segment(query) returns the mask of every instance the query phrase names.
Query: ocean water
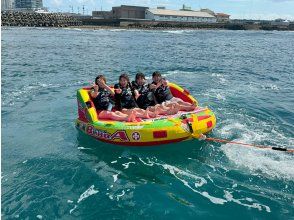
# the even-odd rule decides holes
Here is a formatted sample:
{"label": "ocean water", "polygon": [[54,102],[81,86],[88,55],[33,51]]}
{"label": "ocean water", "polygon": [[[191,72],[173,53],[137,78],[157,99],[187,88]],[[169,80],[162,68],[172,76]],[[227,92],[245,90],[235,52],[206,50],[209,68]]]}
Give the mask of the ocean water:
{"label": "ocean water", "polygon": [[249,148],[230,144],[221,144],[196,140],[156,147],[135,148],[116,146],[94,140],[78,132],[74,124],[77,115],[76,90],[91,83],[98,73],[104,73],[109,83],[115,83],[121,72],[126,71],[133,77],[139,70],[150,76],[153,71],[159,70],[171,81],[176,82],[190,91],[198,100],[201,106],[209,106],[217,115],[217,126],[209,137],[224,138],[249,143],[293,148],[294,134],[294,59],[294,32],[236,31],[208,30],[97,30],[38,28],[2,28],[2,56],[1,60],[2,88],[2,131],[1,210],[3,219],[204,219],[294,219],[294,154]]}

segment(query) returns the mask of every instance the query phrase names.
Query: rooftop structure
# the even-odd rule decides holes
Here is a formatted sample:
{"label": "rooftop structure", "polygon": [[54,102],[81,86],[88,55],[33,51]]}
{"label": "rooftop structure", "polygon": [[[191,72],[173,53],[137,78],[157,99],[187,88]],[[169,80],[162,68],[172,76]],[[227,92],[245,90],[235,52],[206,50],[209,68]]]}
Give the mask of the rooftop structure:
{"label": "rooftop structure", "polygon": [[200,9],[201,12],[205,12],[213,16],[215,16],[215,12],[207,8],[205,9]]}
{"label": "rooftop structure", "polygon": [[183,5],[182,9],[179,10],[183,11],[192,11],[191,7],[187,6],[184,4]]}

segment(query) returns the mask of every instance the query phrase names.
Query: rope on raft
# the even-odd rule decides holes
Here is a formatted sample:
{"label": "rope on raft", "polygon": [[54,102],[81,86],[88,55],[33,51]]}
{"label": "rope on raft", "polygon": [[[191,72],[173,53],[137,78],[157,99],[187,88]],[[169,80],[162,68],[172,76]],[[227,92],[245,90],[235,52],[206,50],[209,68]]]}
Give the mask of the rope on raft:
{"label": "rope on raft", "polygon": [[[247,147],[253,147],[265,150],[272,150],[281,151],[289,153],[294,153],[294,149],[289,149],[281,147],[271,146],[259,145],[251,144],[240,142],[233,141],[225,139],[213,138],[207,137],[203,134],[198,137],[199,140],[203,140],[208,141],[222,143],[228,143],[232,144],[241,145]],[[195,138],[197,137],[192,136]]]}

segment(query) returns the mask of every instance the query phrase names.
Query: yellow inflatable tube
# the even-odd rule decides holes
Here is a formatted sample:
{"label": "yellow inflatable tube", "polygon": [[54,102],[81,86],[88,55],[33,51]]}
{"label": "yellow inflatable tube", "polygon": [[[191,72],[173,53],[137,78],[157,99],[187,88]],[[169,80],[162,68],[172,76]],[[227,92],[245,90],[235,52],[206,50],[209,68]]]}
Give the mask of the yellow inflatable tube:
{"label": "yellow inflatable tube", "polygon": [[187,102],[194,103],[197,107],[194,111],[188,112],[180,112],[171,116],[163,116],[153,119],[147,119],[140,122],[122,122],[106,120],[99,120],[98,115],[89,94],[89,88],[82,88],[77,91],[78,113],[78,118],[76,121],[76,127],[83,132],[92,137],[98,140],[118,145],[137,146],[146,146],[159,145],[182,141],[197,137],[201,135],[209,132],[216,126],[216,118],[213,112],[207,107],[203,108],[198,106],[197,100],[192,97],[188,91],[173,83],[169,83],[169,86],[173,95]]}

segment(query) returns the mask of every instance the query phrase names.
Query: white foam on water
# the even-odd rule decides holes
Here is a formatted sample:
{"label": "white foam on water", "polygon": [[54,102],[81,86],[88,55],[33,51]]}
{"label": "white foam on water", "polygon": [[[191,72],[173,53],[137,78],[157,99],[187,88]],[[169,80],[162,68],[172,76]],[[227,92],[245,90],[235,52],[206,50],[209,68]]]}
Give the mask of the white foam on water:
{"label": "white foam on water", "polygon": [[273,90],[278,91],[279,89],[279,87],[277,85],[273,84],[266,84],[264,85],[265,84],[261,85],[261,88],[265,90]]}
{"label": "white foam on water", "polygon": [[210,175],[207,174],[207,178],[213,183],[214,181],[213,180],[210,176]]}
{"label": "white foam on water", "polygon": [[[205,184],[207,184],[207,180],[202,177],[197,176],[193,174],[188,171],[184,171],[174,166],[166,164],[154,163],[157,165],[161,166],[165,169],[169,171],[173,176],[183,183],[183,184],[194,192],[199,194],[210,200],[213,203],[222,205],[227,202],[227,201],[221,198],[218,198],[211,195],[206,192],[202,192],[195,189],[201,187]],[[193,179],[193,180],[197,182],[194,183],[195,188],[190,185],[189,182],[184,179],[183,178],[186,177]],[[181,177],[179,176],[182,176],[182,178]]]}
{"label": "white foam on water", "polygon": [[197,190],[190,186],[188,182],[186,180],[182,179],[176,175],[175,174],[173,171],[170,171],[171,175],[172,174],[179,180],[187,187],[191,189],[192,191],[201,195],[205,197],[211,201],[212,203],[216,204],[220,204],[222,205],[227,202],[227,201],[220,198],[214,197],[210,195],[206,192],[202,192]]}
{"label": "white foam on water", "polygon": [[113,161],[111,161],[112,164],[117,163],[117,160]]}
{"label": "white foam on water", "polygon": [[71,200],[67,200],[67,203],[73,203],[73,201]]}
{"label": "white foam on water", "polygon": [[176,34],[181,34],[190,33],[194,31],[195,30],[165,30],[161,32],[165,33]]}
{"label": "white foam on water", "polygon": [[72,213],[77,207],[77,205],[75,205],[74,208],[72,208],[69,212],[71,215]]}
{"label": "white foam on water", "polygon": [[197,72],[189,71],[175,70],[171,70],[173,71],[168,71],[165,73],[161,75],[164,77],[173,76],[178,77],[180,74],[182,77],[186,77],[190,79],[191,81],[191,76],[195,77],[197,76]]}
{"label": "white foam on water", "polygon": [[114,174],[113,177],[114,181],[113,179],[114,184],[118,179],[118,175],[120,174]]}
{"label": "white foam on water", "polygon": [[[225,195],[224,196],[227,200],[228,201],[236,203],[242,206],[244,206],[250,208],[255,208],[259,210],[260,211],[264,210],[263,209],[267,212],[271,212],[271,211],[270,207],[258,203],[254,203],[254,202],[252,204],[242,203],[241,200],[243,199],[237,199],[233,198],[233,194],[232,196],[231,192],[224,190]],[[250,198],[246,198],[245,200],[249,202],[252,202],[253,200]]]}
{"label": "white foam on water", "polygon": [[130,164],[135,164],[135,162],[129,162],[122,164],[124,167],[124,169],[128,169]]}
{"label": "white foam on water", "polygon": [[[248,147],[241,145],[226,143],[228,144],[222,144],[221,149],[230,161],[231,161],[240,168],[245,168],[249,170],[252,175],[257,175],[262,174],[272,178],[292,180],[294,179],[294,164],[293,155],[283,152],[271,150],[267,150],[253,147]],[[293,139],[285,136],[281,133],[278,132],[268,124],[264,122],[262,124],[252,118],[251,121],[250,127],[244,123],[242,124],[238,122],[230,123],[226,125],[218,131],[220,137],[229,138],[234,134],[241,136],[238,138],[231,141],[259,145],[260,142],[267,140],[273,143],[272,146],[279,146],[288,148],[292,147]]]}
{"label": "white foam on water", "polygon": [[233,122],[235,123],[231,123],[226,125],[220,130],[218,130],[218,132],[222,137],[226,137],[230,136],[235,132],[238,130],[241,132],[244,130],[245,125],[238,122]]}
{"label": "white foam on water", "polygon": [[218,100],[222,100],[222,101],[226,100],[226,97],[223,95],[219,93],[216,95],[216,97]]}
{"label": "white foam on water", "polygon": [[27,163],[28,160],[26,160],[22,162],[23,164]]}
{"label": "white foam on water", "polygon": [[79,147],[76,149],[83,150],[91,149],[92,148]]}
{"label": "white foam on water", "polygon": [[[224,144],[221,148],[224,152],[228,158],[228,159],[232,161],[239,167],[247,168],[250,172],[254,174],[258,174],[262,173],[272,178],[284,179],[293,180],[294,178],[294,161],[292,155],[285,154],[287,153],[274,151],[258,149],[249,148],[237,145],[229,144]],[[235,141],[245,142],[246,141],[240,140]]]}
{"label": "white foam on water", "polygon": [[62,28],[65,30],[78,31],[82,31],[82,29],[78,28],[74,28],[68,27],[70,28]]}
{"label": "white foam on water", "polygon": [[90,196],[95,194],[99,192],[99,191],[94,189],[94,185],[92,185],[92,186],[88,188],[85,192],[81,194],[77,202],[78,203],[79,203]]}
{"label": "white foam on water", "polygon": [[127,31],[129,29],[111,29],[108,31],[112,32],[116,32]]}
{"label": "white foam on water", "polygon": [[213,73],[211,75],[213,78],[217,78],[218,83],[222,84],[226,84],[228,80],[224,77],[226,76],[220,73]]}
{"label": "white foam on water", "polygon": [[121,196],[122,198],[125,194],[125,191],[123,190],[122,189],[122,193],[117,195],[116,197],[118,202]]}
{"label": "white foam on water", "polygon": [[39,219],[43,219],[43,217],[44,216],[40,215],[35,216]]}
{"label": "white foam on water", "polygon": [[214,197],[210,195],[206,192],[202,192],[201,194],[205,197],[209,199],[212,203],[217,204],[218,204],[222,205],[228,201],[225,200],[220,198]]}

